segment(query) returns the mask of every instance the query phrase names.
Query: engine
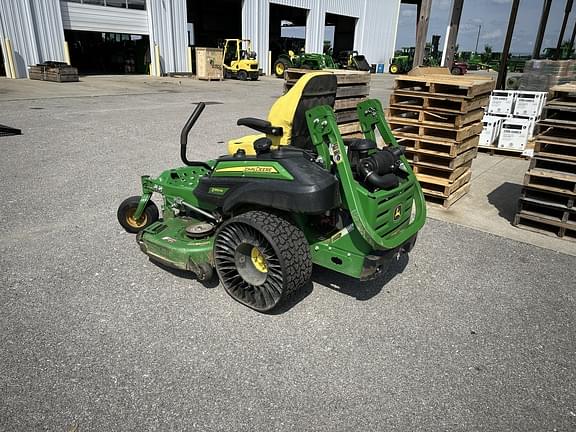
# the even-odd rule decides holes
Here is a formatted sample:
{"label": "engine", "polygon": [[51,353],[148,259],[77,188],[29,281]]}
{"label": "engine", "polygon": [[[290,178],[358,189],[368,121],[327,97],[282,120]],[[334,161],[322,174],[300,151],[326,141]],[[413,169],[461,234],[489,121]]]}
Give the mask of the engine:
{"label": "engine", "polygon": [[396,148],[387,147],[379,150],[375,142],[367,139],[357,139],[346,142],[348,149],[348,156],[355,179],[365,187],[372,191],[378,189],[390,190],[396,188],[399,184],[401,180],[407,176],[406,168],[399,157],[404,154],[404,149],[400,147]]}

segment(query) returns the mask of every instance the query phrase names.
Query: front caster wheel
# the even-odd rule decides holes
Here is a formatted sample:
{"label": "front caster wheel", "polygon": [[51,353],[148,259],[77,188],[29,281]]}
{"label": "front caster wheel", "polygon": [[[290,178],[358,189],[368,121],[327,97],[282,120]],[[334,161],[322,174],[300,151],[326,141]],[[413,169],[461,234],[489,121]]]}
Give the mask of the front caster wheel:
{"label": "front caster wheel", "polygon": [[151,201],[148,202],[143,213],[139,219],[135,219],[134,216],[140,201],[140,196],[132,196],[123,201],[120,205],[117,212],[117,217],[120,224],[127,232],[136,233],[150,225],[159,219],[159,212],[157,206]]}
{"label": "front caster wheel", "polygon": [[281,303],[292,293],[298,290],[309,280],[312,270],[312,263],[308,244],[302,231],[288,221],[276,215],[260,211],[252,211],[232,218],[222,225],[216,234],[214,246],[215,266],[219,277],[227,293],[236,300],[255,310],[262,312],[270,311]]}

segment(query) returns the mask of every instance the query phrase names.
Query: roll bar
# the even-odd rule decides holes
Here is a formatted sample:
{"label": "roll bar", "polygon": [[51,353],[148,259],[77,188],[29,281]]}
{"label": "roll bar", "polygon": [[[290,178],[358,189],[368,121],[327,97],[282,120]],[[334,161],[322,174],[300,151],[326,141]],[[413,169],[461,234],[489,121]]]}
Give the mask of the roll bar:
{"label": "roll bar", "polygon": [[189,118],[185,124],[181,132],[180,138],[181,154],[181,159],[184,164],[188,166],[200,166],[209,170],[213,169],[209,165],[203,162],[196,161],[192,161],[188,160],[187,156],[187,152],[188,136],[190,131],[207,105],[203,102],[199,102]]}

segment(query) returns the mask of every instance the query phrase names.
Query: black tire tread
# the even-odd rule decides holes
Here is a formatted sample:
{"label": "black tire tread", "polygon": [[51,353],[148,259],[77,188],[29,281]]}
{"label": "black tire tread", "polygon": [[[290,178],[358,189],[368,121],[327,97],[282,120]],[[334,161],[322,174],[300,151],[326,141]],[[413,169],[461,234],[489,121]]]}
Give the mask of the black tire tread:
{"label": "black tire tread", "polygon": [[141,196],[131,196],[123,201],[119,206],[117,212],[117,217],[118,221],[123,228],[128,232],[132,233],[136,233],[147,226],[153,223],[159,219],[159,212],[158,208],[154,202],[148,201],[144,211],[148,219],[147,225],[143,227],[139,230],[136,230],[132,227],[126,223],[125,217],[125,213],[128,209],[137,207],[140,201]]}
{"label": "black tire tread", "polygon": [[310,279],[312,271],[312,262],[309,245],[302,231],[288,220],[275,214],[257,210],[253,210],[239,215],[233,218],[230,222],[239,222],[248,224],[262,232],[268,239],[278,255],[281,263],[283,276],[283,285],[284,291],[276,306],[282,303],[285,299],[294,294]]}

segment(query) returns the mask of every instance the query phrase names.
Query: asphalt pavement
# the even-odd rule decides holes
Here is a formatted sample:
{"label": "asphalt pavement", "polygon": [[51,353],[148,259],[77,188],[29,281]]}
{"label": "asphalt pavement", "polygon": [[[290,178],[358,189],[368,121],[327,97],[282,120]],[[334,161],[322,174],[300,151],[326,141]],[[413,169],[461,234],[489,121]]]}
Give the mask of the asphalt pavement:
{"label": "asphalt pavement", "polygon": [[312,280],[289,305],[272,315],[259,314],[235,302],[215,283],[203,285],[190,276],[157,266],[140,252],[133,235],[125,233],[116,220],[116,207],[125,197],[139,193],[139,176],[179,165],[179,131],[197,101],[211,101],[191,136],[190,156],[203,160],[225,153],[225,140],[251,132],[234,124],[239,116],[263,117],[281,90],[281,81],[265,80],[257,82],[197,83],[183,90],[171,87],[146,94],[5,100],[0,102],[0,123],[22,128],[22,136],[0,137],[0,182],[4,196],[0,216],[0,431],[198,430],[203,431],[373,431],[393,430],[576,431],[575,257],[447,222],[429,219],[411,255],[400,259],[384,277],[365,284],[316,267]]}

